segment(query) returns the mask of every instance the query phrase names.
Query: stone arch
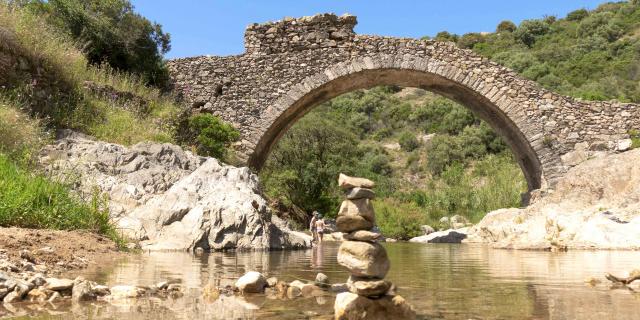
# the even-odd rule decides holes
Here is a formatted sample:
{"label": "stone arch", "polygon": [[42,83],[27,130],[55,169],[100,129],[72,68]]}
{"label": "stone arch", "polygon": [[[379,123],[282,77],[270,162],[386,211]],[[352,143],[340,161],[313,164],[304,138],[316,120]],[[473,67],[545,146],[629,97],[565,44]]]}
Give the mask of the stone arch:
{"label": "stone arch", "polygon": [[509,87],[503,83],[502,87],[493,85],[481,72],[465,70],[450,63],[426,57],[378,56],[360,58],[337,64],[309,77],[291,89],[266,110],[265,114],[270,116],[262,119],[262,129],[257,136],[259,140],[252,142],[255,146],[247,161],[252,168],[261,169],[272,148],[286,131],[299,119],[316,106],[342,94],[359,89],[364,89],[380,85],[394,85],[421,88],[447,97],[465,106],[480,118],[487,122],[505,141],[515,155],[528,183],[529,191],[546,186],[545,175],[556,171],[558,160],[551,154],[551,161],[542,162],[539,155],[544,152],[542,126],[533,125],[527,121],[524,106],[507,94]]}

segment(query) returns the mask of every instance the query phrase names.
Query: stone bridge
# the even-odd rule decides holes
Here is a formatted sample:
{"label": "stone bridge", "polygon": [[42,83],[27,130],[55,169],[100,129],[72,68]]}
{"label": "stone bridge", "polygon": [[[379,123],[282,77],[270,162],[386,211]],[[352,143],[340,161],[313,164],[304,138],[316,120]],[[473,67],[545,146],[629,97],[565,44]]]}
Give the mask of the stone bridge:
{"label": "stone bridge", "polygon": [[502,136],[514,153],[526,177],[530,190],[551,187],[570,167],[598,153],[613,152],[628,148],[629,130],[640,128],[640,105],[615,102],[584,102],[548,91],[508,69],[466,50],[458,48],[452,43],[354,34],[353,29],[357,22],[356,16],[324,14],[298,19],[286,18],[281,21],[248,25],[245,34],[245,53],[237,56],[218,57],[206,56],[173,60],[169,62],[170,71],[176,88],[196,112],[208,112],[221,117],[238,128],[242,137],[236,148],[241,159],[254,169],[260,169],[273,146],[288,129],[316,105],[350,91],[381,85],[393,85],[422,88],[452,99],[466,106]]}

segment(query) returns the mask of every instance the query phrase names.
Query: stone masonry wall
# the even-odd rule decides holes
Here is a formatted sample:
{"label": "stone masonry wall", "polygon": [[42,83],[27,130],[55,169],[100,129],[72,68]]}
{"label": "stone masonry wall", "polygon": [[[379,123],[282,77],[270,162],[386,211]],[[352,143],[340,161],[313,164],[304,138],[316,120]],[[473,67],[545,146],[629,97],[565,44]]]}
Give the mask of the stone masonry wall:
{"label": "stone masonry wall", "polygon": [[245,36],[246,53],[238,56],[218,57],[206,56],[171,60],[169,66],[176,88],[193,107],[195,112],[210,112],[230,122],[241,131],[242,139],[236,146],[241,157],[250,165],[259,168],[272,146],[289,126],[316,104],[350,90],[382,84],[394,84],[420,87],[442,94],[466,105],[503,135],[518,158],[532,189],[550,186],[572,166],[600,152],[612,152],[624,147],[630,129],[640,129],[640,105],[615,102],[586,102],[553,93],[522,77],[510,70],[451,43],[412,39],[362,35],[352,32],[357,20],[354,16],[324,14],[300,19],[287,18],[281,21],[248,26]]}

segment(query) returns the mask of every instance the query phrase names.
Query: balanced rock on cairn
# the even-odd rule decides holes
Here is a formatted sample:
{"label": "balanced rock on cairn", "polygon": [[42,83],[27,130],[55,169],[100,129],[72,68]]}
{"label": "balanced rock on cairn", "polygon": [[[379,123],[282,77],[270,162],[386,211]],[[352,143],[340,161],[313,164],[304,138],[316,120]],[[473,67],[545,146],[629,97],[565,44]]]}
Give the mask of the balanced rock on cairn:
{"label": "balanced rock on cairn", "polygon": [[375,195],[372,189],[376,184],[369,179],[350,177],[340,173],[338,182],[340,187],[344,190],[347,199],[342,202],[336,221],[338,231],[343,232],[345,241],[340,246],[337,257],[338,263],[348,268],[351,274],[347,283],[349,291],[337,295],[334,307],[335,311],[335,319],[415,319],[415,313],[407,302],[401,297],[395,294],[395,286],[384,278],[390,268],[390,262],[385,249],[377,241],[382,235],[371,231],[375,224],[375,213],[371,202]]}

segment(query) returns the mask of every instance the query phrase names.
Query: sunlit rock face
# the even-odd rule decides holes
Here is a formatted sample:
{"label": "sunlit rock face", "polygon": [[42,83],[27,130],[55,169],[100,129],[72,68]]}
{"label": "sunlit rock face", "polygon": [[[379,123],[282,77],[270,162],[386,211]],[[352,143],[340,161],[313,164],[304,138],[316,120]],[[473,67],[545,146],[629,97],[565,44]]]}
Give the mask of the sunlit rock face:
{"label": "sunlit rock face", "polygon": [[640,249],[640,173],[640,148],[617,154],[609,155],[603,154],[599,157],[591,159],[572,168],[552,192],[542,196],[529,207],[522,209],[502,209],[490,213],[478,224],[469,230],[469,238],[464,241],[490,243],[497,247],[508,248],[540,249],[567,248],[590,249]]}
{"label": "sunlit rock face", "polygon": [[74,177],[76,188],[82,195],[89,196],[97,190],[107,195],[110,212],[119,229],[127,236],[141,241],[143,250],[191,250],[198,247],[208,250],[233,249],[279,249],[308,247],[311,238],[303,234],[291,231],[273,217],[259,190],[258,177],[247,168],[238,168],[226,165],[213,158],[199,157],[172,144],[143,143],[127,148],[119,145],[96,141],[86,136],[66,131],[55,144],[44,148],[40,161],[52,175],[67,179]]}

